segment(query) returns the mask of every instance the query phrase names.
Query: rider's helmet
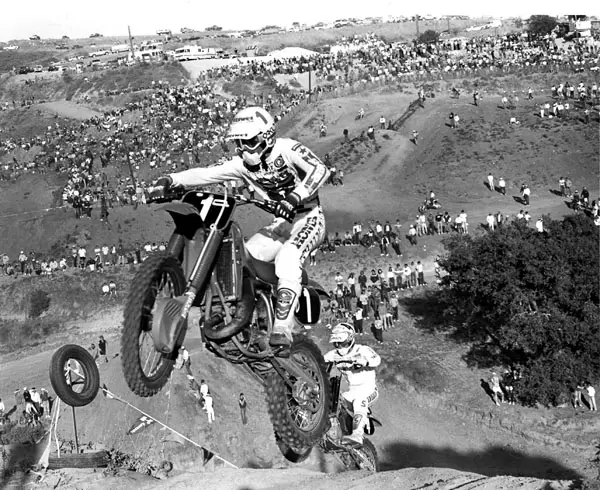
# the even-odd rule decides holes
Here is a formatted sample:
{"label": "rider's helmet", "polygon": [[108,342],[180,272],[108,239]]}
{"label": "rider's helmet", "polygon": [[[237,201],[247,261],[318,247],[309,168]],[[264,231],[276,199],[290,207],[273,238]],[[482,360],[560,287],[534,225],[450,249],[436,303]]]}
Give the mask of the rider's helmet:
{"label": "rider's helmet", "polygon": [[276,139],[275,134],[275,122],[273,118],[267,111],[260,107],[248,107],[238,112],[234,117],[228,133],[227,139],[235,141],[237,152],[244,161],[244,164],[250,169],[255,169],[261,162],[262,157],[266,155],[273,147]]}
{"label": "rider's helmet", "polygon": [[329,341],[331,343],[332,343],[340,355],[346,355],[351,350],[355,343],[355,332],[353,326],[346,322],[342,322],[333,327]]}

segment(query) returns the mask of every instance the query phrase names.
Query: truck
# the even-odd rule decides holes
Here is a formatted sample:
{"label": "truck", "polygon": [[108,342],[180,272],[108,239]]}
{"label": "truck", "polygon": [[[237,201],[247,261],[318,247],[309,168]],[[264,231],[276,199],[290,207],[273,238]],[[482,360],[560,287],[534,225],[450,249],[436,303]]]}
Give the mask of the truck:
{"label": "truck", "polygon": [[127,44],[120,44],[111,47],[111,51],[112,53],[116,53],[125,52],[130,50],[130,46]]}
{"label": "truck", "polygon": [[214,48],[203,48],[199,46],[183,46],[183,47],[176,49],[174,57],[176,61],[184,61],[217,58],[217,53]]}

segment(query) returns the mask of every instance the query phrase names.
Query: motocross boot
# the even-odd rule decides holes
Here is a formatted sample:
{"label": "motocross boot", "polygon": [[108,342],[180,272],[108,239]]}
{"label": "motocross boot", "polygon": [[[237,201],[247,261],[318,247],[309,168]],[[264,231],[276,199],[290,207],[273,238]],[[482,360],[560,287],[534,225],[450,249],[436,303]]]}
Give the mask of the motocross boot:
{"label": "motocross boot", "polygon": [[342,438],[342,443],[351,445],[352,446],[362,446],[364,437],[364,429],[367,422],[367,416],[360,414],[355,414],[353,418],[353,430],[351,434],[347,435]]}
{"label": "motocross boot", "polygon": [[277,293],[277,298],[275,310],[275,320],[269,342],[272,347],[280,348],[278,355],[285,357],[285,352],[289,357],[289,351],[293,341],[294,313],[298,299],[298,294],[290,288],[284,287],[279,287]]}

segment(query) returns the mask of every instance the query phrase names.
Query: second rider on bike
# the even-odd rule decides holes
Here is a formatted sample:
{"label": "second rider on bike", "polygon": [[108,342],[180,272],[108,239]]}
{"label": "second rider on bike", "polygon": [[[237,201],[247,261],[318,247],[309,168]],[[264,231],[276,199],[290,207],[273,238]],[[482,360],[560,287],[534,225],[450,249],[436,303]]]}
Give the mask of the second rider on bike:
{"label": "second rider on bike", "polygon": [[329,179],[329,171],[317,156],[299,142],[286,138],[276,138],[275,121],[269,113],[260,107],[249,107],[238,112],[232,122],[227,138],[236,144],[236,155],[225,163],[205,168],[196,168],[172,174],[157,181],[157,186],[164,186],[164,192],[168,192],[169,187],[197,187],[240,179],[251,185],[262,198],[276,201],[275,219],[248,240],[246,246],[249,253],[258,260],[275,263],[275,271],[278,279],[275,321],[270,339],[271,347],[291,347],[294,322],[294,314],[302,288],[301,284],[303,263],[310,253],[320,245],[325,233],[325,219],[317,191]]}

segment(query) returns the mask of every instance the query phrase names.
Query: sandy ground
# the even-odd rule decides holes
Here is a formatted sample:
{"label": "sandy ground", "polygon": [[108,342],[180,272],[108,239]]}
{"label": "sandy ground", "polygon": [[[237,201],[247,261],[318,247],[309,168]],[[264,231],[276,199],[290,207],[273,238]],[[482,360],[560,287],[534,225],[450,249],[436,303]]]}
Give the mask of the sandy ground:
{"label": "sandy ground", "polygon": [[102,114],[87,107],[76,103],[64,100],[57,101],[49,102],[34,105],[36,107],[59,116],[72,119],[83,120],[88,119],[95,116],[102,117]]}

